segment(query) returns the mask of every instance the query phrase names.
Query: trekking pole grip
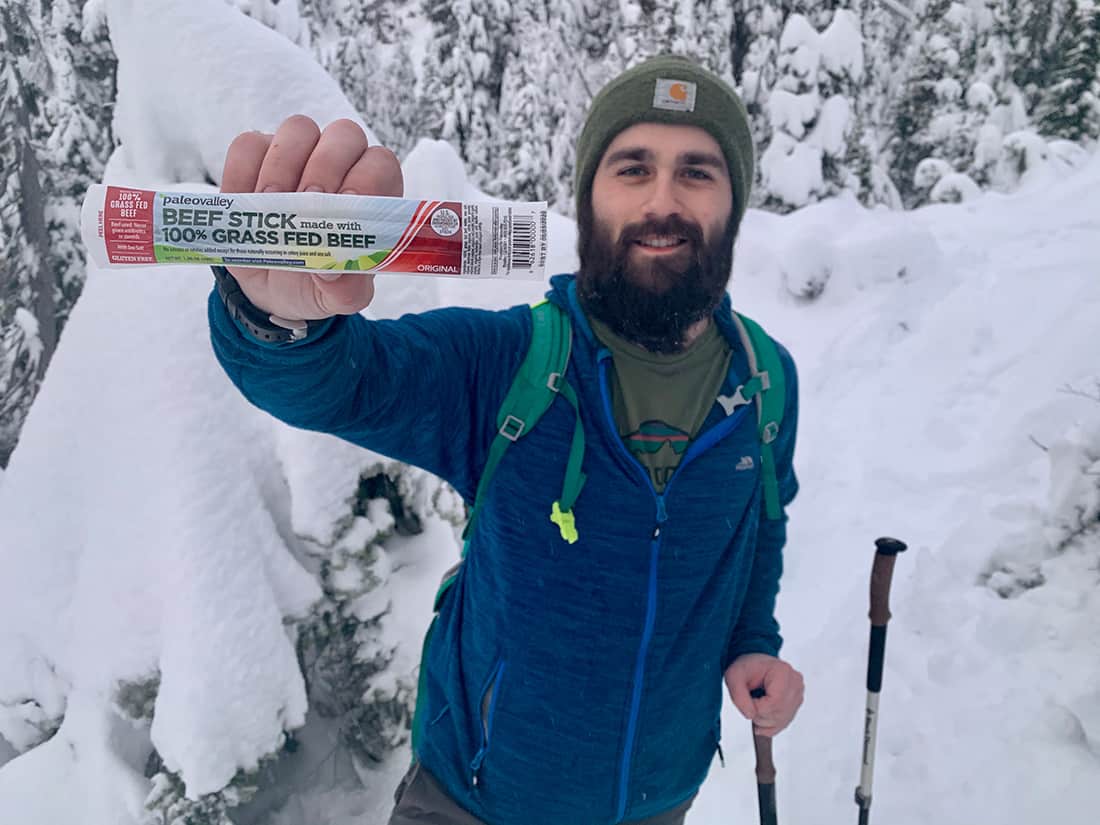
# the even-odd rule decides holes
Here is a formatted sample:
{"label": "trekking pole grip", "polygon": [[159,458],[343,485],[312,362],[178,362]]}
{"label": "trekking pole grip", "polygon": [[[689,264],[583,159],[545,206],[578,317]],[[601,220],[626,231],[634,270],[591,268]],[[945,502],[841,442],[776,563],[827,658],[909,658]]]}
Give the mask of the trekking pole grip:
{"label": "trekking pole grip", "polygon": [[871,638],[867,677],[867,689],[877,694],[881,689],[885,648],[886,627],[891,617],[889,606],[889,597],[894,567],[897,555],[908,548],[904,542],[892,538],[885,537],[875,540],[876,553],[873,565],[870,586],[870,606]]}
{"label": "trekking pole grip", "polygon": [[873,566],[870,589],[870,617],[872,625],[885,626],[891,617],[889,606],[889,594],[892,580],[892,576],[897,554],[907,549],[907,545],[899,540],[885,537],[876,540],[876,555]]}

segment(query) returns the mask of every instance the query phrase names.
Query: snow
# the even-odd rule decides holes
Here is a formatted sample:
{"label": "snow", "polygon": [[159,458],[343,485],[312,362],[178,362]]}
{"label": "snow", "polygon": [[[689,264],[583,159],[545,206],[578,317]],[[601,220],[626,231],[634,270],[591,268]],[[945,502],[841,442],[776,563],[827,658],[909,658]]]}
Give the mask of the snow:
{"label": "snow", "polygon": [[962,87],[959,81],[954,78],[942,78],[936,82],[934,87],[936,95],[939,101],[944,102],[951,102],[958,101],[962,95]]}
{"label": "snow", "polygon": [[[810,202],[812,193],[821,191],[824,185],[820,149],[807,143],[799,143],[786,134],[777,132],[762,155],[760,161],[762,179],[766,188],[787,204],[794,206],[803,206]],[[777,93],[773,92],[769,104],[776,100]]]}
{"label": "snow", "polygon": [[39,323],[32,313],[23,307],[19,307],[14,311],[13,326],[18,329],[30,358],[33,362],[38,363],[43,347],[39,333]]}
{"label": "snow", "polygon": [[845,76],[858,83],[862,80],[864,69],[864,50],[859,18],[851,11],[846,9],[838,9],[834,14],[832,22],[820,35],[819,43],[821,48],[821,65],[831,74],[838,76]]}
{"label": "snow", "polygon": [[780,40],[779,48],[783,54],[782,59],[791,69],[796,76],[807,82],[812,82],[821,61],[821,37],[807,18],[799,14],[792,14],[785,25]]}
{"label": "snow", "polygon": [[990,112],[997,102],[996,92],[986,83],[982,81],[976,81],[970,85],[966,95],[966,103],[969,108],[983,109]]}
{"label": "snow", "polygon": [[956,203],[976,198],[982,194],[980,188],[967,174],[951,172],[940,178],[933,187],[929,195],[931,201],[935,203]]}
{"label": "snow", "polygon": [[[1095,323],[1100,311],[1100,156],[1019,133],[1008,138],[1028,172],[1016,194],[989,193],[908,213],[865,209],[847,195],[780,216],[750,209],[740,234],[732,283],[733,300],[788,346],[799,365],[802,403],[797,463],[803,491],[794,504],[779,611],[789,659],[807,675],[807,700],[795,724],[775,741],[779,806],[786,821],[833,822],[851,816],[861,748],[869,575],[873,538],[892,533],[910,544],[895,573],[875,778],[874,819],[899,824],[1091,825],[1100,802],[1100,593],[1095,566],[1100,544],[1100,402],[1062,389],[1096,392]],[[422,536],[384,538],[373,589],[347,560],[394,527],[392,514],[378,502],[354,518],[348,505],[361,475],[397,471],[393,462],[322,435],[293,431],[247,405],[225,378],[206,344],[205,300],[211,279],[203,268],[98,271],[92,268],[0,488],[0,822],[139,825],[152,785],[144,770],[153,746],[194,795],[213,790],[278,747],[285,729],[301,732],[299,765],[278,776],[259,820],[274,825],[383,823],[408,751],[359,776],[340,753],[333,729],[308,708],[287,624],[321,598],[316,566],[334,564],[328,585],[352,596],[360,616],[386,615],[380,644],[397,647],[391,669],[371,688],[392,695],[414,676],[438,575],[455,559],[461,502],[424,473],[401,472],[402,496],[425,523]],[[154,4],[104,0],[121,56],[120,148],[105,175],[116,182],[194,189],[218,174],[225,147],[237,130],[271,126],[299,107],[323,122],[349,114],[346,100],[309,60],[227,6],[201,0]],[[541,285],[379,276],[375,318],[452,303],[496,308],[539,298]],[[723,715],[726,767],[715,765],[687,822],[708,825],[756,818],[748,726],[727,702]],[[453,149],[422,140],[403,164],[409,196],[478,197]],[[771,189],[803,204],[820,180],[820,151],[778,135],[761,162]],[[160,679],[151,723],[127,720],[117,709],[119,684]],[[550,223],[550,269],[575,266],[575,227],[557,214]],[[165,30],[196,50],[176,65],[155,33]]]}
{"label": "snow", "polygon": [[794,93],[781,89],[776,89],[770,95],[767,103],[770,122],[774,131],[786,133],[796,139],[801,139],[805,133],[806,125],[811,122],[817,114],[821,104],[820,97],[816,90],[802,94]]}
{"label": "snow", "polygon": [[929,188],[933,186],[944,177],[954,172],[953,168],[947,161],[937,158],[926,158],[917,165],[914,174],[914,184],[920,188]]}
{"label": "snow", "polygon": [[[118,58],[118,97],[114,122],[115,135],[123,146],[125,166],[164,181],[220,180],[226,149],[235,135],[250,129],[272,132],[289,114],[304,113],[324,125],[342,116],[363,123],[339,87],[306,52],[261,23],[238,12],[221,0],[199,0],[153,3],[136,0],[104,0],[112,44]],[[186,50],[165,48],[165,32],[175,42],[188,44]]]}
{"label": "snow", "polygon": [[850,128],[852,119],[851,105],[847,97],[840,95],[834,95],[825,100],[809,141],[811,145],[821,149],[825,154],[834,157],[842,156],[846,148],[846,137]]}

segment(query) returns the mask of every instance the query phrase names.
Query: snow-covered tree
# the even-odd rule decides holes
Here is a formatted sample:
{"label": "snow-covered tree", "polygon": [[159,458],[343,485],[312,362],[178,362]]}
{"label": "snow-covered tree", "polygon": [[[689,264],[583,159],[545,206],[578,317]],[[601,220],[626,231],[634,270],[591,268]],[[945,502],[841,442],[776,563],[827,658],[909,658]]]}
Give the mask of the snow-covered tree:
{"label": "snow-covered tree", "polygon": [[1070,0],[1000,0],[997,9],[997,16],[1004,33],[1003,41],[1008,54],[1012,80],[1024,95],[1026,111],[1034,111],[1051,83],[1055,61],[1054,56],[1059,46],[1060,35],[1067,21]]}
{"label": "snow-covered tree", "polygon": [[779,45],[778,79],[768,98],[768,115],[773,134],[761,158],[761,195],[765,205],[782,210],[797,208],[819,198],[847,191],[866,194],[871,188],[870,162],[873,149],[865,106],[860,99],[864,76],[863,44],[859,18],[849,9],[836,9],[827,28],[819,33],[805,15],[793,14],[787,19]]}
{"label": "snow-covered tree", "polygon": [[47,196],[46,219],[50,237],[49,266],[54,273],[57,292],[57,318],[60,331],[83,287],[85,256],[78,225],[79,210],[88,184],[101,181],[106,162],[115,147],[111,123],[115,93],[116,62],[102,12],[85,11],[82,0],[55,0],[41,22],[42,38],[50,56],[51,86],[36,130]]}
{"label": "snow-covered tree", "polygon": [[914,205],[928,194],[915,189],[914,176],[917,165],[927,157],[944,159],[957,171],[965,171],[972,161],[974,142],[968,127],[965,98],[969,77],[976,63],[976,43],[973,18],[969,8],[953,0],[932,0],[918,25],[909,70],[894,110],[894,135],[891,144],[891,169],[893,178],[907,205]]}
{"label": "snow-covered tree", "polygon": [[0,442],[0,465],[5,465],[68,314],[80,293],[84,279],[84,253],[78,226],[79,207],[88,184],[101,179],[105,162],[113,148],[110,125],[114,95],[114,59],[99,18],[83,19],[79,4],[68,0],[39,5],[0,0],[0,123],[0,154],[3,158],[0,197],[0,244],[3,250],[0,285],[0,421],[4,421]]}
{"label": "snow-covered tree", "polygon": [[[759,159],[771,141],[773,132],[769,109],[769,99],[778,79],[779,45],[783,26],[781,10],[766,0],[744,0],[735,16],[732,51],[732,71],[748,112],[754,145]],[[762,166],[757,162],[751,204],[760,207],[768,198],[762,182]]]}
{"label": "snow-covered tree", "polygon": [[1065,25],[1058,40],[1059,49],[1050,72],[1050,85],[1045,89],[1036,114],[1040,131],[1046,135],[1077,141],[1100,138],[1100,11],[1092,0],[1070,0]]}
{"label": "snow-covered tree", "polygon": [[0,273],[0,415],[0,466],[6,466],[51,354],[56,345],[56,316],[54,281],[48,264],[49,237],[45,219],[46,195],[41,186],[42,168],[33,146],[32,121],[40,116],[47,90],[48,75],[38,34],[23,4],[6,0],[0,1]]}
{"label": "snow-covered tree", "polygon": [[501,96],[499,144],[500,169],[496,177],[496,193],[505,198],[525,200],[545,200],[555,192],[551,162],[552,132],[559,127],[563,108],[553,82],[555,71],[567,58],[559,49],[548,25],[546,3],[542,0],[517,0],[514,9],[515,28],[524,34],[518,41],[504,73]]}
{"label": "snow-covered tree", "polygon": [[309,44],[310,33],[299,11],[299,5],[305,5],[310,0],[303,0],[299,3],[276,0],[227,0],[228,3],[259,22],[280,33],[292,42],[304,47]]}
{"label": "snow-covered tree", "polygon": [[416,75],[407,45],[408,35],[392,4],[378,0],[362,4],[346,0],[302,0],[301,10],[308,33],[308,43],[319,62],[337,82],[346,96],[384,145],[403,156],[415,142],[420,121],[416,114]]}
{"label": "snow-covered tree", "polygon": [[432,136],[452,141],[466,162],[471,180],[490,191],[494,189],[494,178],[498,168],[495,156],[498,140],[501,87],[513,26],[511,5],[501,0],[458,0],[451,2],[424,0],[423,11],[433,27],[428,45],[420,104],[438,126],[432,130]]}

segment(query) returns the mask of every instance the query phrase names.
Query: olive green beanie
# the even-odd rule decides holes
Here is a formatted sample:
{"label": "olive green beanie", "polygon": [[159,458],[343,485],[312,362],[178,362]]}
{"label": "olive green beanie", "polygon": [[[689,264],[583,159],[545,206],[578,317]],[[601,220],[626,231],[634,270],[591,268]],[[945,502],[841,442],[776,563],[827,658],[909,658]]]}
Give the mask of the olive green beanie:
{"label": "olive green beanie", "polygon": [[578,214],[584,214],[581,205],[588,202],[595,171],[607,147],[620,132],[637,123],[650,122],[701,127],[714,137],[724,153],[732,185],[734,222],[739,224],[747,206],[754,170],[754,148],[746,110],[737,93],[719,77],[688,58],[666,55],[652,58],[628,70],[611,81],[595,96],[576,148],[575,180]]}

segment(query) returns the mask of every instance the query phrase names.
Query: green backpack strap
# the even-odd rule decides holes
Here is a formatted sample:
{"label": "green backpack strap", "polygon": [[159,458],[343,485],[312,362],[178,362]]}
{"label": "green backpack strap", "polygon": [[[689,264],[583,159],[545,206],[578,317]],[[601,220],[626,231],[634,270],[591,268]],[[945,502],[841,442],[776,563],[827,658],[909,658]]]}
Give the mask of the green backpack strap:
{"label": "green backpack strap", "polygon": [[576,413],[576,421],[560,499],[552,504],[550,517],[558,526],[563,538],[573,544],[578,538],[572,508],[586,480],[581,468],[584,449],[584,438],[577,397],[565,378],[571,352],[572,326],[566,313],[546,299],[532,307],[532,336],[528,351],[499,410],[497,420],[498,432],[491,445],[487,461],[479,482],[474,507],[463,535],[468,540],[483,503],[485,493],[501,460],[510,445],[531,431],[559,394],[573,406]]}
{"label": "green backpack strap", "polygon": [[762,480],[767,518],[774,520],[782,516],[774,454],[772,444],[778,436],[786,403],[785,374],[776,345],[759,324],[746,316],[735,312],[734,320],[747,355],[751,374],[749,380],[739,389],[744,400],[756,399],[761,444]]}

